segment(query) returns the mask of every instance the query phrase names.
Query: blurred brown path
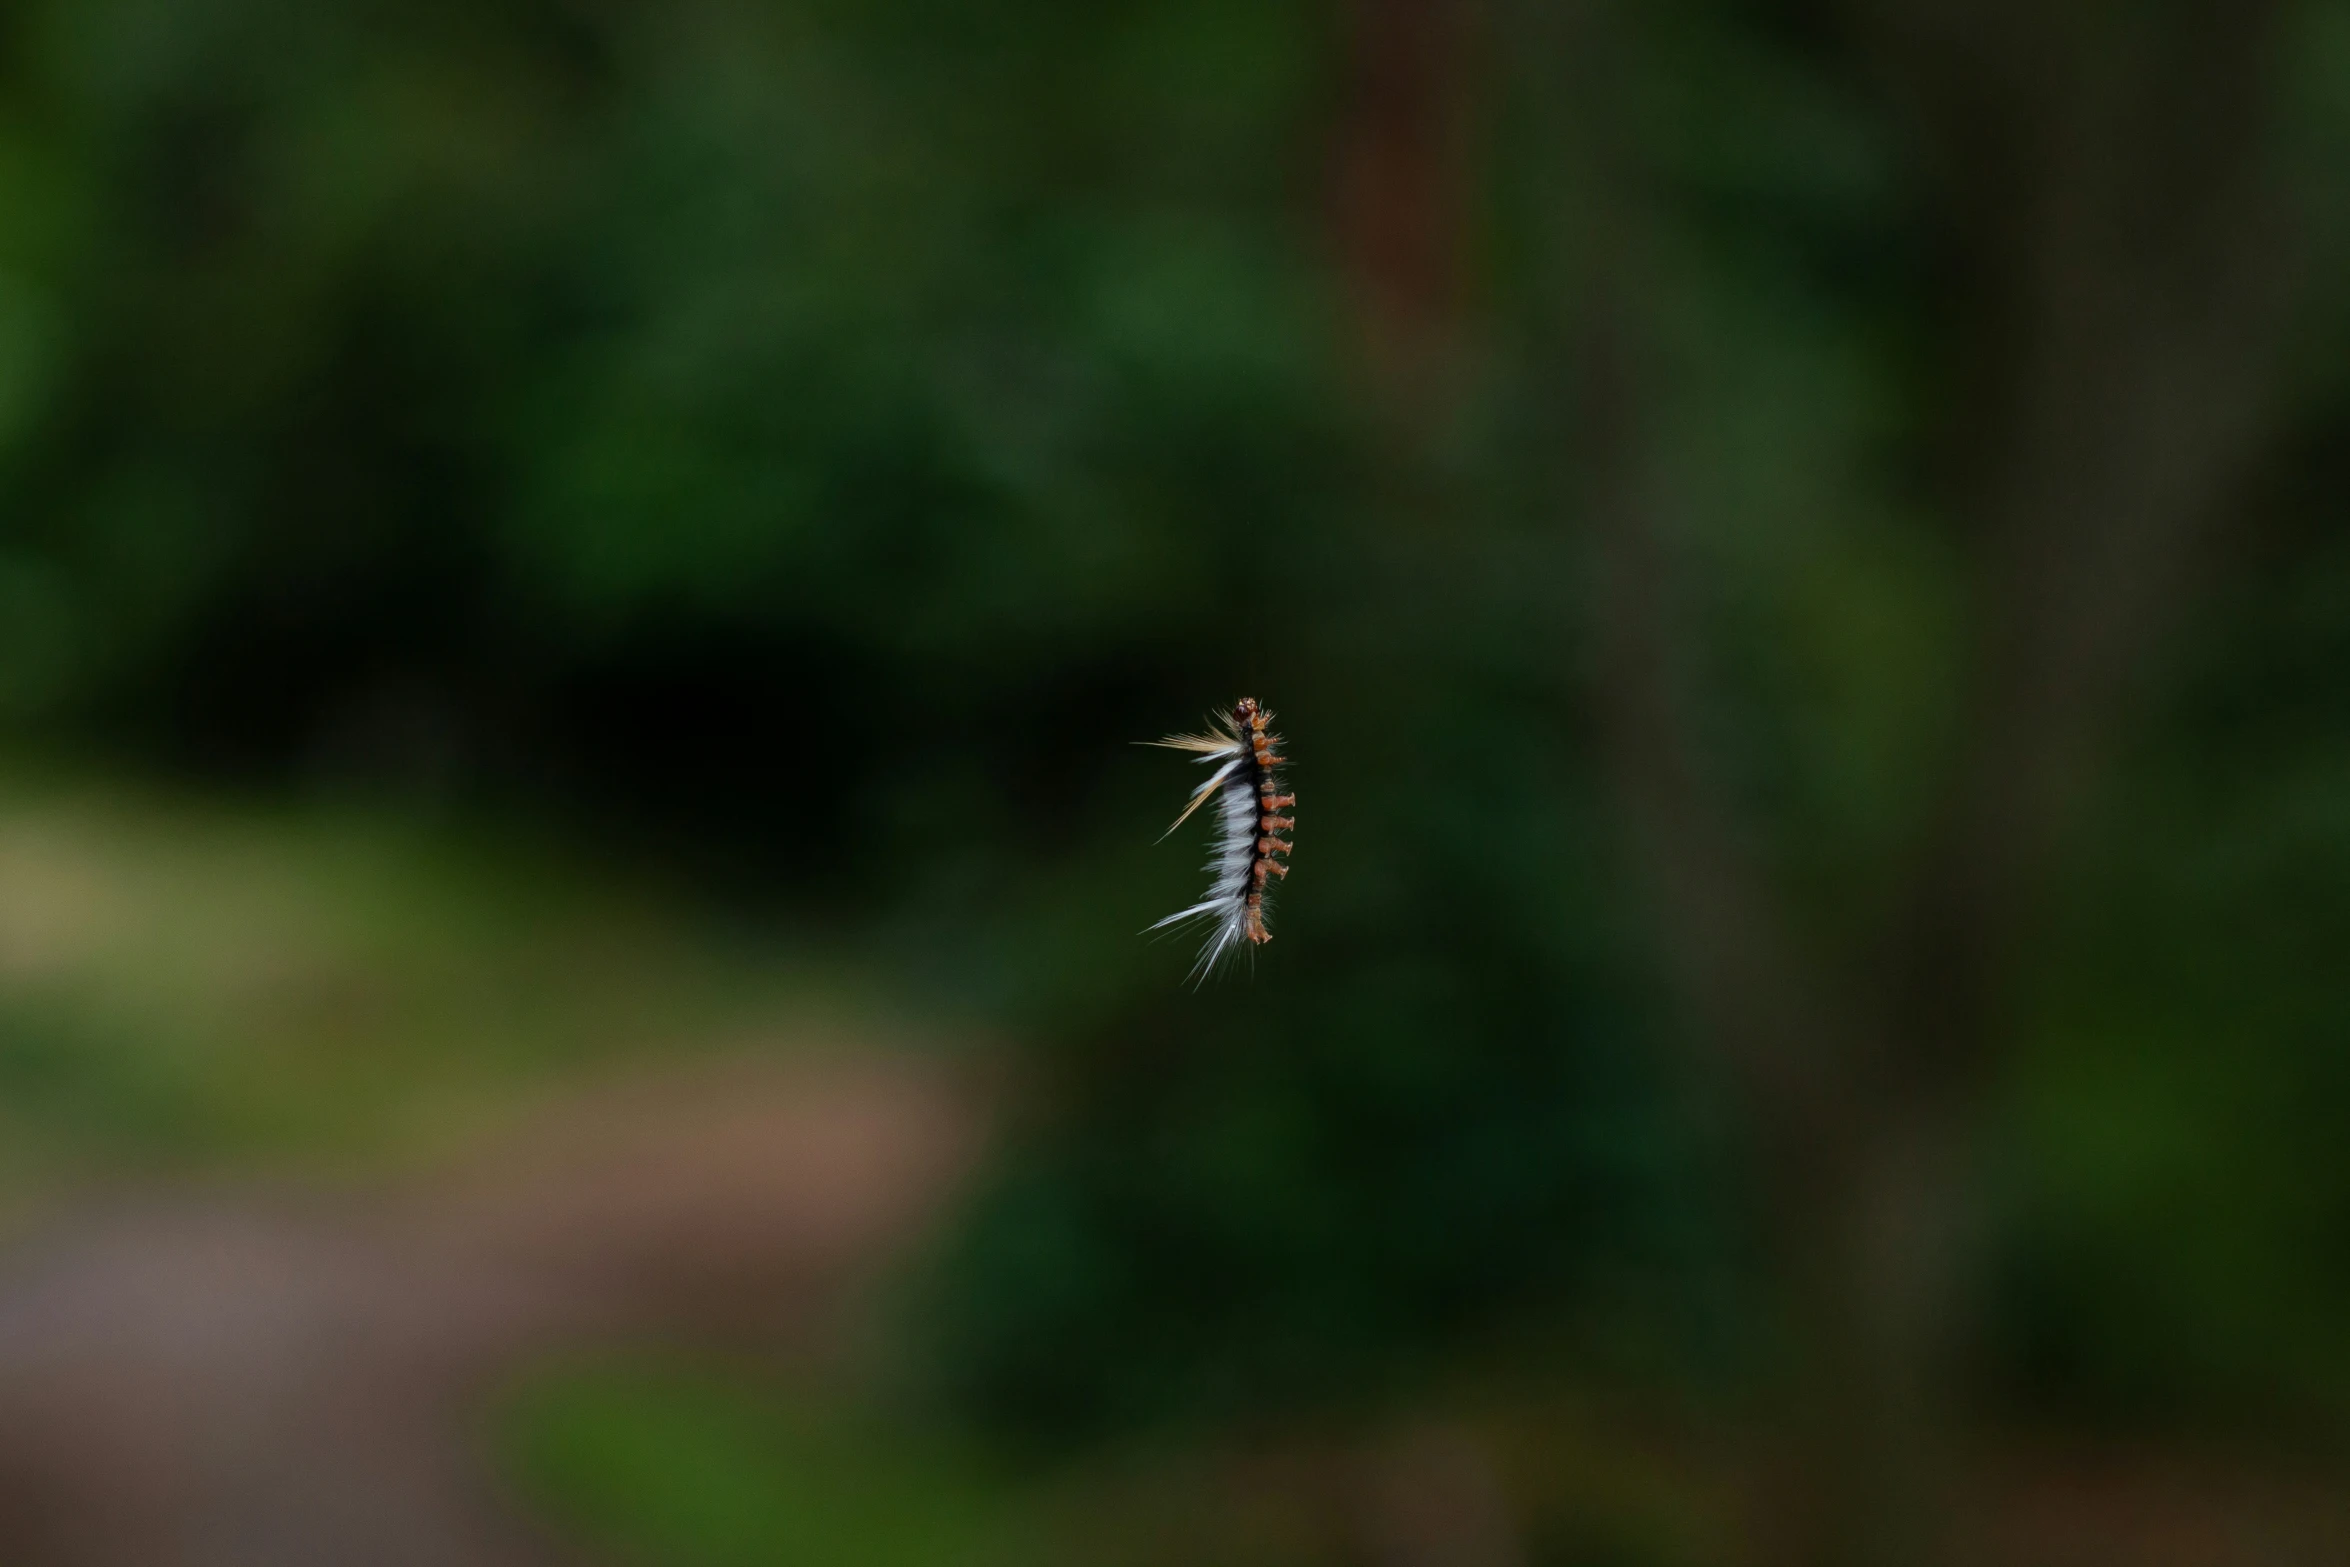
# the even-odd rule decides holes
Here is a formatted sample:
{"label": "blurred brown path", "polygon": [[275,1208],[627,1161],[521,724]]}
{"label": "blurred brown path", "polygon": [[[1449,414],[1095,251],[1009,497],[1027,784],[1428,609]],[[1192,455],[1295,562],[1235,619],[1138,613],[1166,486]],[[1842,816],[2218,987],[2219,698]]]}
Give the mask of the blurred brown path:
{"label": "blurred brown path", "polygon": [[[158,1194],[64,1215],[0,1260],[0,1561],[11,1567],[562,1567],[575,1559],[500,1494],[476,1433],[486,1398],[509,1376],[569,1347],[658,1342],[756,1346],[820,1365],[858,1350],[873,1285],[922,1235],[981,1151],[990,1094],[948,1069],[901,1055],[705,1065],[616,1082],[568,1101],[431,1178],[368,1192],[244,1188]],[[1085,1491],[1103,1539],[1164,1536],[1150,1564],[1262,1558],[1267,1540],[1322,1540],[1301,1557],[1388,1567],[1520,1567],[1533,1541],[1652,1542],[1671,1560],[1745,1561],[1756,1535],[1739,1521],[1769,1463],[1643,1418],[1587,1412],[1560,1425],[1529,1410],[1533,1426],[1414,1425],[1388,1439],[1217,1461],[1202,1452]],[[2327,1472],[2287,1472],[2254,1456],[2007,1440],[1976,1470],[1969,1567],[2332,1567],[2350,1560],[2350,1494]]]}
{"label": "blurred brown path", "polygon": [[858,1058],[711,1069],[611,1087],[565,1107],[465,1168],[396,1191],[348,1196],[252,1190],[160,1195],[66,1218],[0,1264],[0,1560],[22,1567],[515,1567],[566,1559],[504,1506],[468,1438],[487,1392],[536,1357],[569,1346],[634,1339],[745,1340],[819,1357],[851,1345],[862,1290],[917,1237],[979,1149],[979,1097],[938,1067],[907,1059]]}

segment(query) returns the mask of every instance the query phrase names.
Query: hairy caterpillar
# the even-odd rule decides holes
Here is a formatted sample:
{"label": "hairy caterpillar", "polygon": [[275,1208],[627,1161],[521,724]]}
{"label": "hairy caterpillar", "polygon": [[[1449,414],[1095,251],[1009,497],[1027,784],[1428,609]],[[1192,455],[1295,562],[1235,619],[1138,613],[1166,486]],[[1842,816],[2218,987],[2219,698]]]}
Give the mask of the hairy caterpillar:
{"label": "hairy caterpillar", "polygon": [[1199,983],[1237,952],[1242,941],[1259,946],[1271,939],[1265,924],[1266,892],[1270,879],[1287,877],[1288,867],[1279,860],[1291,853],[1291,843],[1279,835],[1295,825],[1281,810],[1294,805],[1296,796],[1279,792],[1280,737],[1268,732],[1272,714],[1251,698],[1242,698],[1231,711],[1213,714],[1211,730],[1140,743],[1196,753],[1200,762],[1216,767],[1169,829],[1170,835],[1206,802],[1221,793],[1218,823],[1207,867],[1214,879],[1201,902],[1152,924],[1151,931],[1198,921],[1210,929],[1191,977]]}

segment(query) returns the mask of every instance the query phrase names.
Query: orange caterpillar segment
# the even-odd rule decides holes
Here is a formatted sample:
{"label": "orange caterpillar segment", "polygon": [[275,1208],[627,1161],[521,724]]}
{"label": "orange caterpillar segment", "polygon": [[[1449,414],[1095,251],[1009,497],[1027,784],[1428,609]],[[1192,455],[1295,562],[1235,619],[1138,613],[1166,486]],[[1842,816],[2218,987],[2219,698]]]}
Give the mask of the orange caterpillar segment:
{"label": "orange caterpillar segment", "polygon": [[1294,818],[1281,813],[1283,808],[1295,805],[1295,795],[1280,793],[1272,770],[1282,764],[1278,737],[1269,732],[1269,713],[1252,700],[1243,702],[1235,712],[1246,721],[1241,731],[1248,744],[1258,782],[1259,832],[1251,862],[1245,913],[1245,939],[1260,946],[1271,939],[1263,920],[1263,892],[1273,878],[1286,878],[1289,869],[1280,860],[1292,853],[1292,844],[1278,834],[1295,828]]}

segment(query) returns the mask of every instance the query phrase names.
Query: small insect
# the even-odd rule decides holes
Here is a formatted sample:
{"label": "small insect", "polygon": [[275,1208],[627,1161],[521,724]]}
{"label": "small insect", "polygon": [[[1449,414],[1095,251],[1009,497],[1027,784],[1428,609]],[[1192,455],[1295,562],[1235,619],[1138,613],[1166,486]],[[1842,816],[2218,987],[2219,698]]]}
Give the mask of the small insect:
{"label": "small insect", "polygon": [[1260,946],[1271,939],[1265,923],[1266,894],[1270,879],[1287,877],[1291,843],[1281,835],[1294,827],[1293,818],[1280,813],[1295,804],[1295,795],[1280,793],[1281,737],[1268,732],[1272,714],[1251,698],[1241,698],[1230,711],[1213,714],[1210,732],[1169,736],[1144,744],[1197,753],[1200,763],[1216,767],[1169,829],[1169,836],[1208,800],[1222,794],[1208,870],[1214,876],[1205,899],[1150,926],[1151,931],[1198,921],[1210,931],[1191,977],[1201,983],[1247,943]]}

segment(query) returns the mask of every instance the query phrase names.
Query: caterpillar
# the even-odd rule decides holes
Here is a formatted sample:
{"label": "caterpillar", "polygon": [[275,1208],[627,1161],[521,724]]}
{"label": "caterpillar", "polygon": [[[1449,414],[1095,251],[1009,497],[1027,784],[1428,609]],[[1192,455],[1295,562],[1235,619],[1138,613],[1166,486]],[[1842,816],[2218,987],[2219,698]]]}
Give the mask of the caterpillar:
{"label": "caterpillar", "polygon": [[1208,800],[1222,794],[1207,870],[1214,877],[1203,900],[1153,924],[1150,931],[1201,921],[1209,932],[1190,977],[1200,984],[1238,951],[1242,942],[1260,946],[1272,939],[1265,923],[1267,889],[1272,879],[1288,877],[1291,843],[1280,835],[1294,828],[1294,820],[1281,812],[1295,804],[1295,795],[1280,793],[1281,738],[1268,730],[1273,715],[1252,698],[1241,698],[1230,711],[1213,714],[1209,732],[1173,735],[1143,744],[1196,753],[1199,761],[1216,767],[1160,841],[1175,831]]}

